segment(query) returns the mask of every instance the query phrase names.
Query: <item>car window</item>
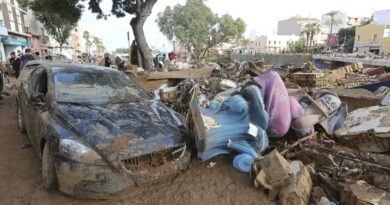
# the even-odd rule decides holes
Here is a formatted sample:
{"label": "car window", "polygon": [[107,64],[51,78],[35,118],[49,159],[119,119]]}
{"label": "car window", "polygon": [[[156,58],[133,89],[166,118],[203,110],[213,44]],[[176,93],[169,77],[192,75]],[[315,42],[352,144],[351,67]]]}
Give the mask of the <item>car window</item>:
{"label": "car window", "polygon": [[96,70],[90,71],[68,71],[70,70],[61,72],[55,74],[54,85],[55,98],[59,102],[84,103],[93,104],[116,103],[148,100],[148,95],[143,89],[139,87],[137,83],[122,73],[110,71],[100,71]]}
{"label": "car window", "polygon": [[29,89],[34,93],[41,93],[46,95],[48,89],[47,86],[47,75],[46,70],[42,67],[38,67],[37,69],[33,70],[30,76],[29,81]]}

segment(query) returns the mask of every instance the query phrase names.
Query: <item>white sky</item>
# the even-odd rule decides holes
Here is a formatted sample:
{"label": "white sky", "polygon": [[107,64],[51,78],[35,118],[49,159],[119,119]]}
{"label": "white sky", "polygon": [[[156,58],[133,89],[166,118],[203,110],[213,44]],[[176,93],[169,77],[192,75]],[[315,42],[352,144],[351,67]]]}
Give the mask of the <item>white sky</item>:
{"label": "white sky", "polygon": [[[322,15],[332,10],[339,10],[349,16],[365,16],[370,17],[374,11],[381,10],[390,9],[390,0],[372,0],[368,1],[354,0],[271,0],[267,1],[261,0],[207,0],[206,4],[211,8],[213,12],[222,15],[228,13],[235,18],[240,17],[246,22],[247,26],[245,35],[248,36],[256,30],[258,34],[276,32],[277,25],[277,21],[296,15],[321,19]],[[131,32],[131,40],[134,39],[129,23],[132,16],[128,15],[122,18],[117,18],[112,16],[107,20],[96,20],[96,14],[92,14],[88,9],[83,14],[79,24],[81,31],[87,30],[93,35],[101,38],[108,51],[112,51],[121,47],[127,47],[127,31]],[[151,14],[145,24],[144,29],[148,44],[164,51],[168,51],[172,49],[172,45],[160,32],[156,23],[157,13],[162,12],[168,5],[172,7],[178,3],[185,4],[186,0],[158,0],[153,9]],[[111,8],[111,0],[103,0],[102,9],[108,12]]]}

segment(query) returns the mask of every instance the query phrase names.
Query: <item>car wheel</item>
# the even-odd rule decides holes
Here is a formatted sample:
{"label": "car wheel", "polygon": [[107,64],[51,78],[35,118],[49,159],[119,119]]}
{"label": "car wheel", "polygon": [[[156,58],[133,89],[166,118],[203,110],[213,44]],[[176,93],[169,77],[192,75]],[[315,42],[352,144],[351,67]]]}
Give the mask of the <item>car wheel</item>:
{"label": "car wheel", "polygon": [[55,189],[57,186],[56,174],[55,173],[53,157],[50,150],[49,145],[46,143],[44,147],[42,159],[42,168],[43,184],[44,188],[48,189],[49,190]]}
{"label": "car wheel", "polygon": [[19,105],[17,108],[17,122],[19,130],[23,133],[27,132],[26,131],[22,116],[21,111]]}

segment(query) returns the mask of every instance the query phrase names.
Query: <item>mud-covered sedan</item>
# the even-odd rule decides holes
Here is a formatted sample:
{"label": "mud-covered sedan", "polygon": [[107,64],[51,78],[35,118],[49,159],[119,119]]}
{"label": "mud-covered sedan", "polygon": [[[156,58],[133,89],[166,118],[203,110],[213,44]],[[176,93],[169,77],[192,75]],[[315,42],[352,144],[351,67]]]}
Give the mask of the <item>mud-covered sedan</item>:
{"label": "mud-covered sedan", "polygon": [[42,173],[45,188],[57,188],[65,193],[82,197],[92,197],[116,193],[134,184],[139,184],[175,173],[186,168],[190,159],[190,152],[186,149],[187,131],[179,115],[151,97],[137,84],[135,80],[121,72],[108,68],[88,65],[43,63],[32,71],[26,81],[22,84],[17,97],[17,120],[20,130],[27,133],[37,153],[42,159]]}

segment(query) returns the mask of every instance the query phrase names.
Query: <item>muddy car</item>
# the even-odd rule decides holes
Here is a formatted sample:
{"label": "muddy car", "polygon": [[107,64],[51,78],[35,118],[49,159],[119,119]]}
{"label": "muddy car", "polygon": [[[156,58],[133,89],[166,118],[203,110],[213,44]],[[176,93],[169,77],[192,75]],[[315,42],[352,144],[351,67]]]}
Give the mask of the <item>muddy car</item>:
{"label": "muddy car", "polygon": [[82,197],[97,197],[112,194],[120,191],[135,184],[142,184],[163,177],[172,175],[186,168],[190,160],[190,153],[187,147],[187,130],[179,115],[166,107],[161,103],[151,98],[148,93],[139,86],[134,79],[116,70],[92,65],[43,63],[33,70],[23,83],[17,96],[17,120],[20,131],[26,132],[32,143],[35,150],[42,159],[42,171],[44,186],[49,189],[57,188],[65,193]]}

